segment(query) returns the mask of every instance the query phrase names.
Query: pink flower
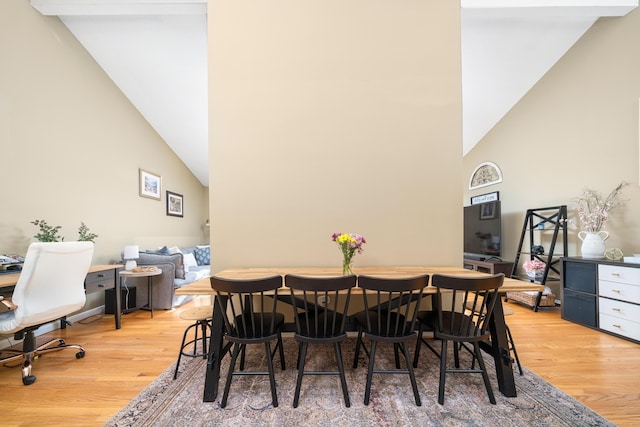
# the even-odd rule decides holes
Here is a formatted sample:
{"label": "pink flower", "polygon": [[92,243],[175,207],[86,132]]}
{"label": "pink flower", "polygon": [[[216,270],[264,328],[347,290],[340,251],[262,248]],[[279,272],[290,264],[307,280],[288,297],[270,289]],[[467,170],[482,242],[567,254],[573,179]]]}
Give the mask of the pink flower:
{"label": "pink flower", "polygon": [[532,259],[534,260],[527,260],[523,265],[525,271],[531,271],[544,270],[546,266],[547,265],[543,262],[537,259]]}
{"label": "pink flower", "polygon": [[576,199],[578,206],[577,213],[584,230],[588,232],[597,232],[604,228],[608,218],[608,212],[612,209],[624,203],[618,199],[620,191],[629,183],[622,182],[605,198],[595,191],[590,189],[584,189],[582,197]]}

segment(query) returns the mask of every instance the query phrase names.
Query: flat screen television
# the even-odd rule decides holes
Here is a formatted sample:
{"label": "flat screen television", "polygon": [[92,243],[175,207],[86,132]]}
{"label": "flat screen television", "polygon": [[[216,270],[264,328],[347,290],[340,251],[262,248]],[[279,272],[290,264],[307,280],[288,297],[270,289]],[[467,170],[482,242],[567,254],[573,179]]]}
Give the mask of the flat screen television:
{"label": "flat screen television", "polygon": [[464,207],[464,258],[478,260],[497,259],[501,259],[502,255],[502,239],[501,216],[501,208],[500,201],[493,201],[484,203],[472,205]]}

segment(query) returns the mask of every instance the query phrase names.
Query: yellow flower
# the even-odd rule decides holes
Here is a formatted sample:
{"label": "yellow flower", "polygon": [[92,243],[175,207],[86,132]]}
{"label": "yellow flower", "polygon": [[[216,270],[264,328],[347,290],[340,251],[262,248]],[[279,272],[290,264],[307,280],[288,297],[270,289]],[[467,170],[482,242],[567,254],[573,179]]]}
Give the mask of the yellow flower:
{"label": "yellow flower", "polygon": [[343,233],[336,238],[336,242],[341,245],[345,243],[355,243],[356,241],[357,240],[348,234],[344,233]]}

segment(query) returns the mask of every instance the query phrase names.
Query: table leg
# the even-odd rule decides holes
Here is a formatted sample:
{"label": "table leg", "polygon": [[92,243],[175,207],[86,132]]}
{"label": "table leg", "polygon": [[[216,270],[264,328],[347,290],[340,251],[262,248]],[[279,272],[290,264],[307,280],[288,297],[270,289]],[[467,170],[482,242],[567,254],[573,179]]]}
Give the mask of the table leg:
{"label": "table leg", "polygon": [[517,397],[512,365],[512,360],[510,355],[503,309],[502,302],[502,297],[499,296],[495,304],[494,312],[489,324],[491,336],[491,353],[494,359],[499,390],[507,397]]}
{"label": "table leg", "polygon": [[[204,391],[203,402],[214,402],[217,396],[220,373],[220,366],[222,357],[223,345],[224,327],[222,315],[218,306],[218,301],[214,301],[213,308],[211,335],[209,343],[209,350],[206,371]],[[221,296],[219,303],[223,310],[226,310],[228,298]]]}
{"label": "table leg", "polygon": [[121,300],[121,293],[122,285],[121,287],[122,281],[121,283],[122,278],[119,278],[119,274],[116,274],[115,283],[115,311],[114,309],[115,326],[116,330],[121,328],[121,317],[122,313]]}
{"label": "table leg", "polygon": [[153,304],[152,306],[153,298],[153,291],[152,276],[148,276],[148,284],[147,282],[148,290],[148,306],[151,314],[151,318],[153,318]]}

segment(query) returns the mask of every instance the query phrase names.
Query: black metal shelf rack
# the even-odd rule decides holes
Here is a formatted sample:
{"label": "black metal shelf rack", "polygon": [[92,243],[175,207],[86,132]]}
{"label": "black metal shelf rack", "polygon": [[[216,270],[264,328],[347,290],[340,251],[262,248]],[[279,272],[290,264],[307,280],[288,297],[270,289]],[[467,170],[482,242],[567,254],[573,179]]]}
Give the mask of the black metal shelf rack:
{"label": "black metal shelf rack", "polygon": [[[535,280],[528,278],[523,279],[545,285],[547,281],[556,280],[560,277],[560,257],[566,257],[568,248],[566,228],[567,224],[567,205],[532,209],[527,210],[513,267],[511,277],[518,278],[518,268],[521,255],[528,256],[530,260],[538,259],[546,264],[541,280]],[[533,249],[536,233],[549,232],[553,233],[547,245],[542,247],[542,251]],[[537,312],[543,292],[539,292],[534,305],[533,310]],[[557,244],[559,237],[561,241],[561,251],[557,250]],[[556,277],[549,276],[550,272],[555,273]]]}

